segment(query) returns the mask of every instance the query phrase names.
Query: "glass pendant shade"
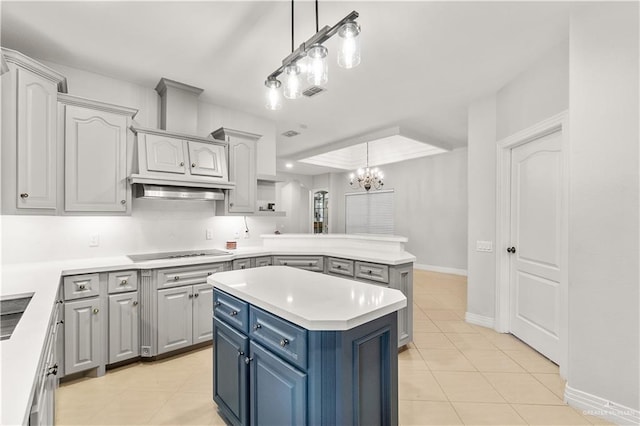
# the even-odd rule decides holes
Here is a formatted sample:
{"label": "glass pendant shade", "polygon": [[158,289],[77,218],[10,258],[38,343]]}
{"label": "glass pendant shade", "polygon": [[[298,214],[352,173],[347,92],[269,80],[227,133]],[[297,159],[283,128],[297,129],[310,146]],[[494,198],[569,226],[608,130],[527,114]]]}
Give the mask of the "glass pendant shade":
{"label": "glass pendant shade", "polygon": [[282,108],[282,102],[278,88],[282,85],[280,81],[274,78],[270,78],[265,81],[265,86],[267,87],[266,104],[266,108],[270,110],[278,110]]}
{"label": "glass pendant shade", "polygon": [[301,95],[301,83],[300,79],[301,69],[299,65],[295,64],[290,65],[285,68],[285,77],[284,88],[283,93],[285,98],[290,99],[298,99]]}
{"label": "glass pendant shade", "polygon": [[308,71],[307,78],[309,83],[318,86],[326,84],[328,80],[328,60],[327,62],[328,49],[322,45],[316,44],[311,47],[307,52],[308,60]]}
{"label": "glass pendant shade", "polygon": [[358,24],[354,22],[347,22],[340,27],[338,33],[342,40],[339,47],[338,56],[338,64],[340,67],[348,69],[353,68],[360,64],[361,60],[360,51],[360,36],[359,38],[360,28]]}

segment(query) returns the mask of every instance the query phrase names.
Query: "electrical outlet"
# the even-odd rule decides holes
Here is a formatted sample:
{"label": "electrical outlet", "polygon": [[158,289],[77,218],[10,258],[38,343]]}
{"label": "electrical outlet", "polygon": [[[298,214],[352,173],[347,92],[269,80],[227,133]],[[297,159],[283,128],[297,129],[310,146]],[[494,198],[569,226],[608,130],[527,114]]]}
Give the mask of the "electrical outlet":
{"label": "electrical outlet", "polygon": [[94,234],[90,236],[89,247],[98,247],[100,244],[100,238],[99,234]]}
{"label": "electrical outlet", "polygon": [[210,229],[206,229],[206,240],[211,240],[213,237],[213,231]]}
{"label": "electrical outlet", "polygon": [[234,239],[239,239],[240,237],[240,231],[235,231],[234,234]]}
{"label": "electrical outlet", "polygon": [[480,252],[493,252],[492,241],[483,241],[479,240],[477,241],[476,242],[476,250]]}
{"label": "electrical outlet", "polygon": [[250,235],[248,230],[244,232],[244,238],[246,239],[250,238]]}

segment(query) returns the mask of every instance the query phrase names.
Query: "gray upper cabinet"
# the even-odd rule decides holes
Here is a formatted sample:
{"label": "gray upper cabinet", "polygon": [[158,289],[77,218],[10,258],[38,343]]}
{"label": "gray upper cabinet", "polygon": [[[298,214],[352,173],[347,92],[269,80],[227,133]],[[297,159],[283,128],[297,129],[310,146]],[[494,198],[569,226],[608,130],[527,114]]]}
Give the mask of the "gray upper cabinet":
{"label": "gray upper cabinet", "polygon": [[182,140],[164,136],[147,134],[142,134],[141,137],[145,140],[147,164],[146,169],[150,171],[184,174],[186,171]]}
{"label": "gray upper cabinet", "polygon": [[212,133],[213,137],[217,139],[222,139],[228,141],[229,157],[229,180],[235,183],[235,188],[228,191],[226,201],[221,208],[222,203],[217,204],[217,214],[250,214],[255,213],[257,192],[256,157],[257,141],[261,136],[256,134],[225,128],[221,128]]}
{"label": "gray upper cabinet", "polygon": [[127,180],[129,169],[130,148],[128,127],[137,110],[84,99],[67,95],[59,95],[59,124],[64,127],[65,163],[65,196],[64,211],[71,212],[130,213],[131,193]]}
{"label": "gray upper cabinet", "polygon": [[191,175],[218,177],[223,177],[224,175],[223,165],[225,152],[223,146],[192,141],[188,141],[187,144],[189,155],[190,165],[190,171]]}
{"label": "gray upper cabinet", "polygon": [[56,102],[58,90],[66,90],[66,80],[62,75],[15,51],[3,48],[2,53],[10,70],[2,79],[2,197],[4,213],[55,213],[57,206],[58,159],[57,154],[56,123]]}

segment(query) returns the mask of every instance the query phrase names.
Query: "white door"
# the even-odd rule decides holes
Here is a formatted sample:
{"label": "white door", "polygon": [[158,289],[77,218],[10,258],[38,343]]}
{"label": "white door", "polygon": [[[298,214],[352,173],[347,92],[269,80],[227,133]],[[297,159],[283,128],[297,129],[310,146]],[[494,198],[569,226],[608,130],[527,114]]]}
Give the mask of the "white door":
{"label": "white door", "polygon": [[510,331],[519,338],[556,363],[559,359],[560,298],[561,268],[567,268],[561,262],[562,210],[565,204],[562,188],[563,175],[562,146],[562,132],[558,131],[511,149],[511,201],[510,246],[507,250],[510,254]]}
{"label": "white door", "polygon": [[186,170],[185,165],[183,147],[183,141],[181,140],[168,137],[155,135],[145,135],[145,140],[147,160],[147,171],[167,172],[172,173],[185,174]]}
{"label": "white door", "polygon": [[197,175],[217,177],[223,177],[223,171],[222,166],[225,153],[223,146],[216,145],[198,142],[188,141],[188,147],[190,163],[190,173],[193,175]]}

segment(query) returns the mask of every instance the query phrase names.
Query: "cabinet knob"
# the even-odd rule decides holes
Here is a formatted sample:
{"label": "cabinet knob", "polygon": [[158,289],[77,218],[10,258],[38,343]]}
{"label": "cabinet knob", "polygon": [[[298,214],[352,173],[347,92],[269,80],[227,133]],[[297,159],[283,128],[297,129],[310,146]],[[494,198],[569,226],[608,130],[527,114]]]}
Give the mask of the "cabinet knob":
{"label": "cabinet knob", "polygon": [[137,301],[133,301],[132,305],[133,303],[133,306],[137,306],[139,302]]}
{"label": "cabinet knob", "polygon": [[77,287],[81,290],[85,290],[86,289],[86,285],[85,284],[81,284]]}
{"label": "cabinet knob", "polygon": [[240,269],[245,269],[245,266],[247,265],[241,265]]}
{"label": "cabinet knob", "polygon": [[368,273],[370,276],[372,274],[372,270],[368,270],[367,274]]}
{"label": "cabinet knob", "polygon": [[341,265],[337,265],[336,267],[337,269],[341,269],[343,267]]}
{"label": "cabinet knob", "polygon": [[282,338],[280,341],[280,345],[281,347],[285,347],[288,343],[289,345],[289,340],[285,338]]}
{"label": "cabinet knob", "polygon": [[308,266],[310,267],[313,266],[313,262],[309,262]]}
{"label": "cabinet knob", "polygon": [[242,356],[246,354],[240,349],[237,349],[238,355],[238,356]]}
{"label": "cabinet knob", "polygon": [[20,197],[24,199],[24,198],[28,198],[29,196],[29,194],[27,193],[22,193],[21,192]]}
{"label": "cabinet knob", "polygon": [[179,276],[174,276],[174,281],[178,281],[180,279]]}
{"label": "cabinet knob", "polygon": [[234,310],[230,312],[231,317],[232,316],[236,316],[238,315],[238,311]]}
{"label": "cabinet knob", "polygon": [[55,363],[52,367],[48,368],[46,375],[48,376],[51,375],[57,375],[58,369],[58,365],[56,364]]}
{"label": "cabinet knob", "polygon": [[232,202],[230,202],[229,205],[231,207],[233,207],[234,203]]}
{"label": "cabinet knob", "polygon": [[192,298],[195,296],[193,294],[188,294],[190,295],[187,297]]}
{"label": "cabinet knob", "polygon": [[195,297],[197,297],[195,298],[199,297],[199,293],[195,293],[194,296]]}
{"label": "cabinet knob", "polygon": [[127,285],[128,281],[126,280],[121,280],[120,285]]}
{"label": "cabinet knob", "polygon": [[64,321],[62,320],[60,320],[56,323],[59,324],[64,324]]}
{"label": "cabinet knob", "polygon": [[213,272],[207,272],[207,276],[209,276],[213,274]]}
{"label": "cabinet knob", "polygon": [[94,308],[93,311],[94,314],[98,314],[99,313],[99,309],[98,308]]}
{"label": "cabinet knob", "polygon": [[288,263],[286,261],[282,263],[284,264],[282,265],[287,266]]}
{"label": "cabinet knob", "polygon": [[215,305],[216,307],[221,305],[221,302],[217,301],[214,303],[214,307]]}
{"label": "cabinet knob", "polygon": [[180,166],[184,166],[184,162],[180,162],[179,164]]}
{"label": "cabinet knob", "polygon": [[245,357],[245,364],[249,365],[250,362],[253,361],[253,358],[247,357]]}
{"label": "cabinet knob", "polygon": [[192,167],[196,168],[194,167],[196,167],[196,163],[192,163],[191,166]]}
{"label": "cabinet knob", "polygon": [[254,324],[253,328],[254,330],[258,330],[258,329],[262,328],[261,324],[257,323],[255,324]]}
{"label": "cabinet knob", "polygon": [[513,253],[512,254],[516,252],[516,248],[514,247],[509,247],[508,249],[507,247],[507,252],[509,253]]}
{"label": "cabinet knob", "polygon": [[122,200],[119,202],[123,205],[127,204],[126,203],[126,200]]}

